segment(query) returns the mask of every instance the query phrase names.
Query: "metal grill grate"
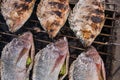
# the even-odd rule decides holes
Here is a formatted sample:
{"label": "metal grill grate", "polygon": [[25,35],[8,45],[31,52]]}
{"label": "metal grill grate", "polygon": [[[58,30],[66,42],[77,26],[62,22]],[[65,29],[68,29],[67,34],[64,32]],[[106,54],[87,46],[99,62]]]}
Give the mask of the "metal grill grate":
{"label": "metal grill grate", "polygon": [[[55,39],[50,39],[47,33],[44,32],[46,31],[43,31],[39,22],[36,16],[36,12],[37,2],[36,3],[35,8],[31,17],[30,18],[20,30],[15,33],[13,33],[9,32],[6,24],[5,21],[2,16],[0,12],[0,52],[1,52],[4,46],[14,38],[18,36],[17,35],[24,33],[22,32],[30,31],[32,32],[34,36],[34,40],[36,49],[36,53],[37,52],[41,49],[45,47],[47,44],[52,42],[60,38],[61,37],[66,36],[68,38],[70,51],[70,63],[74,60],[75,60],[78,55],[83,51],[85,50],[85,49],[80,42],[79,39],[76,38],[74,34],[69,27],[68,20],[66,23],[62,29],[61,29],[59,33]],[[115,38],[114,39],[114,35],[113,31],[115,27],[114,27],[116,11],[116,6],[115,4],[107,3],[106,4],[106,8],[105,12],[106,18],[105,24],[102,30],[100,35],[96,38],[92,45],[96,48],[102,57],[104,61],[107,74],[107,79],[111,80],[110,79],[111,74],[110,70],[111,72],[111,63],[113,58],[113,54],[112,49],[114,49],[112,44],[111,46],[111,44]],[[39,29],[37,28],[41,29],[40,32],[37,32],[36,29]],[[114,9],[110,9],[109,6],[112,6],[113,8]],[[73,6],[75,5],[71,5],[69,6]]]}

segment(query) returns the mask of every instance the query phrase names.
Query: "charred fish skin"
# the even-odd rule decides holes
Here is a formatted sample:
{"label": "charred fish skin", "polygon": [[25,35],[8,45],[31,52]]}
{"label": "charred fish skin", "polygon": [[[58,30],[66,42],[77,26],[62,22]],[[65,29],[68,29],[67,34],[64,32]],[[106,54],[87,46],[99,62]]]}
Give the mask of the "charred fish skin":
{"label": "charred fish skin", "polygon": [[[2,54],[1,57],[1,80],[25,80],[29,78],[29,72],[31,69],[33,64],[34,52],[35,52],[32,34],[29,32],[27,32],[25,33],[19,37],[17,38],[15,38],[3,48]],[[31,63],[28,65],[26,65],[28,57],[29,58],[31,59]]]}
{"label": "charred fish skin", "polygon": [[74,7],[69,16],[69,20],[68,18],[70,26],[70,27],[73,31],[75,34],[77,38],[79,38],[82,43],[85,47],[90,46],[94,40],[98,35],[98,33],[99,35],[104,24],[105,18],[104,12],[105,8],[103,4],[103,0],[102,1],[100,0],[79,0],[78,3],[76,3],[75,7]]}
{"label": "charred fish skin", "polygon": [[66,38],[62,39],[60,39],[60,40],[54,43],[52,43],[48,45],[43,49],[39,51],[35,57],[34,65],[33,70],[33,80],[58,80],[58,77],[60,70],[61,69],[63,64],[64,64],[65,60],[66,57],[69,52],[68,51],[68,44]]}
{"label": "charred fish skin", "polygon": [[53,38],[57,35],[57,34],[61,28],[62,28],[66,21],[70,11],[69,2],[69,0],[41,0],[41,1],[38,6],[37,11],[37,16],[44,30],[46,30],[46,31],[52,39]]}
{"label": "charred fish skin", "polygon": [[90,48],[86,51],[80,54],[76,60],[74,61],[70,67],[69,76],[69,80],[106,80],[106,79],[104,64],[101,58],[98,53],[95,49],[96,48],[92,47]]}
{"label": "charred fish skin", "polygon": [[2,0],[1,5],[1,12],[3,16],[6,21],[7,26],[8,24],[9,30],[9,31],[14,32],[15,32],[22,27],[29,18],[31,16],[34,6],[36,0]]}

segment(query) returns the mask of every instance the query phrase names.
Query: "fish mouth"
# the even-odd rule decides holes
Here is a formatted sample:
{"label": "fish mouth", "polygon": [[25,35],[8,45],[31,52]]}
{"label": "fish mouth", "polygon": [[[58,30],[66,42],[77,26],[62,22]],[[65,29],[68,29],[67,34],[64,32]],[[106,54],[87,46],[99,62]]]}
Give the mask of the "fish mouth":
{"label": "fish mouth", "polygon": [[50,38],[52,38],[56,37],[59,31],[59,29],[54,30],[50,29],[52,30],[47,30],[47,32]]}
{"label": "fish mouth", "polygon": [[[33,45],[34,46],[33,40],[33,36],[31,32],[27,32],[23,34],[18,38],[21,43],[23,43],[22,46],[23,44],[23,48],[19,56],[20,57],[21,57],[27,53],[28,55],[27,54],[28,58],[27,61],[29,61],[30,63],[32,52],[31,54],[31,49],[35,50],[34,49]],[[33,51],[33,53],[34,53],[34,52]]]}
{"label": "fish mouth", "polygon": [[89,48],[95,39],[81,39],[80,37],[80,41],[85,48]]}
{"label": "fish mouth", "polygon": [[22,26],[23,25],[17,24],[19,22],[15,21],[13,23],[12,19],[7,19],[6,22],[7,26],[8,24],[9,30],[9,31],[13,33],[20,29]]}
{"label": "fish mouth", "polygon": [[89,42],[90,41],[84,40],[80,38],[80,41],[85,48],[91,45]]}
{"label": "fish mouth", "polygon": [[19,28],[15,27],[17,28],[13,27],[15,28],[10,27],[9,30],[9,31],[13,33],[17,31]]}
{"label": "fish mouth", "polygon": [[59,39],[55,44],[56,47],[57,45],[57,48],[61,49],[68,48],[66,47],[63,48],[63,46],[68,46],[67,38],[65,36],[63,39]]}
{"label": "fish mouth", "polygon": [[28,41],[32,42],[33,40],[33,36],[31,32],[27,32],[23,34],[20,36],[20,40],[21,39],[28,42]]}

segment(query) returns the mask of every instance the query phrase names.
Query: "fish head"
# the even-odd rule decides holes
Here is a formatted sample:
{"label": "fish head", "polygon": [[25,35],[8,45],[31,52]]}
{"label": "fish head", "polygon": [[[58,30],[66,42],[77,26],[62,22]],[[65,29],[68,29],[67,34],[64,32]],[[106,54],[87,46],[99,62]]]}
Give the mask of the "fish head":
{"label": "fish head", "polygon": [[106,80],[105,70],[103,61],[96,49],[92,46],[90,47],[89,47],[85,54],[86,54],[87,57],[91,58],[96,65],[97,69],[98,77],[99,75],[99,80]]}
{"label": "fish head", "polygon": [[25,43],[33,42],[33,37],[32,33],[28,32],[27,32],[23,34],[18,38],[20,39],[24,41],[25,41]]}
{"label": "fish head", "polygon": [[1,8],[1,12],[5,20],[7,25],[8,25],[10,33],[11,32],[15,32],[21,28],[26,22],[30,17],[32,13],[34,6],[36,0],[20,0],[11,2],[8,0],[1,0],[4,2],[1,2],[1,6],[2,4]]}
{"label": "fish head", "polygon": [[92,59],[96,62],[101,59],[98,53],[95,48],[91,46],[92,47],[89,47],[86,51],[86,56],[90,57]]}
{"label": "fish head", "polygon": [[55,64],[53,68],[54,71],[56,69],[54,68],[59,69],[57,67],[61,67],[59,74],[58,80],[63,80],[67,74],[68,72],[69,56],[68,43],[66,37],[62,38],[64,39],[60,39],[54,44],[55,48],[55,54],[57,51],[57,54],[59,54],[58,58],[56,59]]}
{"label": "fish head", "polygon": [[[33,40],[33,36],[32,33],[28,32],[27,32],[23,34],[18,38],[22,43],[23,44],[22,47],[23,47],[20,52],[19,54],[18,52],[19,56],[17,57],[16,64],[17,68],[16,69],[17,71],[21,71],[26,73],[26,79],[29,79],[29,75],[31,68],[32,70],[34,56],[35,52],[34,44]],[[19,76],[18,74],[18,78],[21,78],[20,74]],[[21,75],[24,75],[22,72]]]}
{"label": "fish head", "polygon": [[[3,48],[2,54],[1,57],[2,69],[3,67],[2,72],[3,73],[8,76],[9,79],[8,73],[12,73],[11,72],[13,73],[9,75],[17,79],[18,80],[24,80],[25,78],[29,78],[28,75],[29,77],[29,72],[32,68],[34,55],[35,51],[34,51],[35,49],[34,48],[33,37],[31,33],[29,32],[27,32],[23,34],[17,38],[15,38]],[[3,76],[3,78],[5,77],[7,76]],[[3,72],[8,72],[6,73]]]}
{"label": "fish head", "polygon": [[66,54],[68,50],[68,43],[66,37],[62,38],[64,39],[58,39],[60,40],[55,43],[55,47],[60,51],[60,55],[66,55]]}
{"label": "fish head", "polygon": [[68,80],[76,80],[74,79],[81,80],[106,80],[105,73],[104,65],[102,60],[95,48],[91,46],[92,47],[90,47],[79,55],[77,59],[74,61],[73,62],[70,68],[70,72],[69,77],[70,79]]}
{"label": "fish head", "polygon": [[[39,79],[44,80],[63,80],[63,78],[67,75],[68,69],[68,63],[69,59],[68,61],[69,58],[68,43],[66,38],[61,38],[63,39],[60,39],[57,41],[53,43],[48,44],[46,47],[38,52],[35,57],[33,71],[33,80]],[[45,74],[47,75],[44,75]]]}
{"label": "fish head", "polygon": [[[62,38],[64,39],[59,39],[59,41],[55,43],[55,45],[60,51],[60,55],[63,55],[65,58],[64,62],[61,57],[61,59],[63,64],[59,74],[58,80],[63,80],[68,73],[69,57],[68,43],[66,37]],[[58,63],[59,63],[59,61],[55,62]]]}
{"label": "fish head", "polygon": [[21,68],[24,67],[28,69],[28,71],[32,68],[33,60],[35,51],[34,46],[33,37],[32,33],[28,32],[27,32],[23,34],[18,38],[19,40],[22,44],[22,48],[20,52],[19,54],[18,52],[19,56],[17,58],[16,65]]}

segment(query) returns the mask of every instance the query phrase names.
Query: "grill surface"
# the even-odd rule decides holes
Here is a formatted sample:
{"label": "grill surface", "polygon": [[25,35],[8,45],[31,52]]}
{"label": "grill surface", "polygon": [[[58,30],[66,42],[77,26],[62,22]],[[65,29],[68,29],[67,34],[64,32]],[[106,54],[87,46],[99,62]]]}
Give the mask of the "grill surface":
{"label": "grill surface", "polygon": [[[60,31],[56,38],[52,39],[50,39],[47,33],[45,33],[41,27],[41,26],[36,16],[36,9],[37,5],[39,2],[39,0],[37,0],[32,16],[30,18],[20,30],[15,33],[12,33],[8,31],[8,28],[3,17],[0,11],[0,54],[4,46],[14,38],[18,36],[18,35],[23,33],[27,31],[31,31],[33,33],[34,37],[35,46],[36,50],[36,53],[41,49],[45,47],[47,44],[55,41],[61,37],[66,36],[68,39],[70,51],[70,65],[72,61],[76,59],[76,58],[81,52],[85,50],[85,49],[80,42],[79,39],[76,38],[74,34],[69,27],[68,20],[62,29]],[[106,3],[106,11],[105,9],[106,20],[103,28],[100,35],[96,38],[92,45],[97,49],[101,56],[105,64],[106,71],[107,75],[107,80],[110,80],[111,78],[111,64],[113,59],[113,55],[114,55],[112,51],[113,51],[114,47],[115,46],[111,45],[111,44],[115,38],[114,35],[113,31],[115,27],[114,26],[116,11],[116,4]],[[114,8],[112,9],[108,8],[111,6]],[[75,5],[69,5],[72,7]],[[38,32],[38,29],[40,29],[40,32]],[[67,76],[65,80],[69,80],[67,78]]]}

